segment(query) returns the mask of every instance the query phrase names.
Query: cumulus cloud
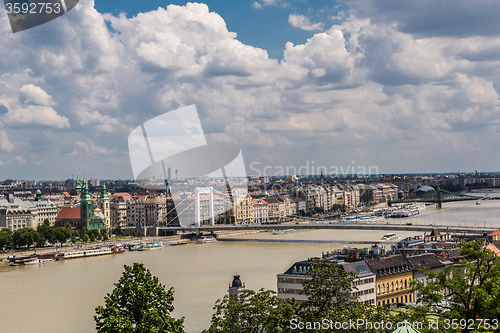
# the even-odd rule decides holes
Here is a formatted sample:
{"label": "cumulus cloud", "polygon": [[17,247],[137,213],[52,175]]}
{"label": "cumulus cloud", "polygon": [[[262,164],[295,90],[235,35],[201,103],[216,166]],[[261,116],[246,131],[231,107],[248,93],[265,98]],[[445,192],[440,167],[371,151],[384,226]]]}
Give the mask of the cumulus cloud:
{"label": "cumulus cloud", "polygon": [[25,109],[19,106],[12,109],[3,117],[6,124],[19,125],[41,125],[56,128],[69,128],[70,124],[68,118],[59,115],[53,108],[46,106],[29,105]]}
{"label": "cumulus cloud", "polygon": [[13,151],[14,147],[14,146],[10,141],[5,131],[0,131],[0,151],[4,151],[9,152]]}
{"label": "cumulus cloud", "polygon": [[[463,169],[472,162],[454,158],[450,154],[461,150],[471,156],[493,156],[499,137],[498,67],[500,44],[498,33],[486,34],[473,33],[465,35],[458,32],[451,37],[435,24],[432,29],[404,23],[404,18],[414,23],[422,15],[412,3],[414,12],[405,14],[395,8],[384,17],[375,15],[383,5],[376,2],[350,2],[352,8],[343,9],[342,21],[331,27],[319,25],[298,14],[289,15],[290,24],[310,31],[325,30],[314,34],[304,43],[285,43],[282,61],[269,58],[266,50],[242,43],[234,32],[229,31],[223,18],[203,4],[172,5],[132,17],[97,13],[91,0],[82,0],[74,9],[51,26],[53,34],[0,34],[0,61],[6,71],[0,77],[0,111],[2,155],[19,149],[19,155],[32,154],[35,159],[42,160],[33,147],[39,128],[50,132],[44,145],[45,162],[60,159],[60,165],[74,164],[76,154],[84,161],[105,157],[101,162],[103,169],[120,172],[119,176],[110,173],[109,178],[128,177],[127,137],[131,129],[160,114],[187,105],[196,104],[206,136],[229,138],[242,146],[245,160],[278,160],[285,164],[301,163],[305,160],[320,157],[328,164],[333,159],[345,161],[363,157],[366,164],[377,164],[382,172],[420,171],[424,168],[439,169],[451,161]],[[254,7],[283,6],[283,1],[255,1]],[[0,27],[9,28],[7,19],[0,16]],[[477,6],[477,17],[489,17]],[[90,161],[87,170],[99,172]],[[428,3],[426,9],[439,6]],[[430,166],[421,161],[435,161]],[[492,158],[491,166],[500,161]],[[85,168],[83,162],[74,168]],[[391,154],[403,157],[394,159]]]}
{"label": "cumulus cloud", "polygon": [[53,105],[54,103],[51,96],[48,94],[41,88],[32,84],[24,84],[20,89],[21,96],[22,98],[22,102],[29,104],[48,106]]}
{"label": "cumulus cloud", "polygon": [[294,14],[290,14],[288,18],[288,21],[291,26],[302,29],[303,30],[310,31],[319,30],[323,30],[324,24],[322,23],[311,23],[309,18],[308,18],[303,15]]}

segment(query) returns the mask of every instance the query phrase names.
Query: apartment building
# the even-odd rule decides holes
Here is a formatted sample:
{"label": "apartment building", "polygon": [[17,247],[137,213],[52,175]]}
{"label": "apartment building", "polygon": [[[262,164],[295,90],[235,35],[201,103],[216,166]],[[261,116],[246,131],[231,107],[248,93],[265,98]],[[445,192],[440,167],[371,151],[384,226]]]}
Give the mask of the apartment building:
{"label": "apartment building", "polygon": [[[364,260],[354,262],[332,261],[328,261],[332,264],[336,264],[341,265],[345,272],[353,272],[356,277],[353,281],[353,290],[348,295],[350,298],[355,297],[361,302],[367,304],[375,304],[376,300],[375,285],[375,281],[376,277]],[[294,298],[296,302],[301,303],[307,301],[308,297],[303,292],[303,282],[307,279],[310,272],[310,261],[300,261],[293,264],[286,272],[277,275],[277,279],[278,297],[284,299],[290,299]]]}

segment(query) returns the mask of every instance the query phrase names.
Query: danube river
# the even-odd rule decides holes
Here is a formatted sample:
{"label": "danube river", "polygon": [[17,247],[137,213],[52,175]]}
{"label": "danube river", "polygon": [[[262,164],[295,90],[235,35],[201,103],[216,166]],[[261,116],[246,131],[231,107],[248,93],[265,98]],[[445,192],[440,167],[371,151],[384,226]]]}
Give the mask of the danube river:
{"label": "danube river", "polygon": [[[168,287],[175,287],[174,317],[185,317],[186,332],[199,332],[209,326],[215,301],[225,295],[234,274],[239,274],[246,287],[255,290],[262,288],[276,290],[276,274],[283,272],[296,261],[319,255],[323,252],[342,247],[346,244],[316,244],[229,242],[218,242],[210,244],[190,244],[183,246],[166,246],[160,250],[145,252],[128,252],[118,255],[63,261],[41,265],[11,267],[0,263],[0,293],[2,301],[0,313],[2,320],[1,331],[6,333],[17,332],[84,333],[96,331],[93,319],[95,306],[103,304],[105,294],[111,292],[122,273],[124,265],[141,262]],[[419,216],[407,219],[388,220],[393,223],[410,222],[414,224],[475,225],[499,227],[500,200],[484,202],[480,205],[470,202],[447,203],[441,210],[430,207],[422,209]],[[382,235],[391,231],[319,230],[280,235],[268,233],[253,234],[231,237],[252,238],[342,240],[352,241],[353,246],[358,241],[380,240]],[[412,236],[414,232],[399,233],[401,237]]]}

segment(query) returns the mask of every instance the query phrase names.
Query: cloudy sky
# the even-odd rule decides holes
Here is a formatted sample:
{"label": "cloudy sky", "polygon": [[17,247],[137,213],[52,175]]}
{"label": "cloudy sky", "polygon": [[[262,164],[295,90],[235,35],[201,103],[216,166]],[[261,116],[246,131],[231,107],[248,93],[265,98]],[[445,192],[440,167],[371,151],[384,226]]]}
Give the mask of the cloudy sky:
{"label": "cloudy sky", "polygon": [[455,0],[431,1],[370,0],[337,2],[323,0],[305,1],[268,0],[246,1],[209,1],[205,4],[161,1],[112,0],[82,0],[73,10],[60,18],[35,28],[12,34],[5,9],[0,16],[0,179],[64,179],[74,177],[113,179],[133,177],[128,154],[128,137],[132,130],[151,118],[187,105],[196,104],[207,140],[231,141],[240,144],[249,175],[267,167],[267,174],[279,171],[278,167],[320,166],[358,169],[376,166],[380,173],[470,171],[499,171],[500,85],[500,2]]}

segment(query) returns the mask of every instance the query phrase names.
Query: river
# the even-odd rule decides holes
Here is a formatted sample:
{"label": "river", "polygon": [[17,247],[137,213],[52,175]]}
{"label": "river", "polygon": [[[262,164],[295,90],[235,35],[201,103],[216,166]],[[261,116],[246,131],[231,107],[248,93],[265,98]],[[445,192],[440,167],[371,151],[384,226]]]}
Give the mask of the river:
{"label": "river", "polygon": [[[93,318],[95,307],[103,304],[105,295],[111,292],[122,273],[124,265],[131,265],[135,262],[141,262],[168,287],[175,287],[174,317],[184,316],[186,332],[199,332],[209,326],[215,301],[227,294],[228,285],[232,280],[233,274],[239,274],[246,287],[255,290],[262,288],[276,290],[276,274],[283,272],[296,261],[319,255],[323,252],[342,247],[346,244],[259,243],[245,242],[218,242],[210,244],[190,244],[183,246],[166,246],[161,250],[142,252],[128,252],[118,255],[62,261],[49,264],[12,267],[4,264],[0,264],[0,292],[2,303],[0,314],[2,319],[1,332],[12,333],[17,332],[84,333],[96,331]],[[425,207],[417,217],[389,221],[398,223],[410,221],[414,224],[475,225],[499,227],[500,200],[484,201],[480,206],[472,202],[462,202],[446,203],[441,210],[431,207]],[[235,236],[230,238],[316,239],[321,240],[351,240],[354,246],[358,240],[379,240],[386,231],[328,230],[317,230],[279,235],[265,233]],[[412,236],[415,232],[399,232],[401,237]]]}

